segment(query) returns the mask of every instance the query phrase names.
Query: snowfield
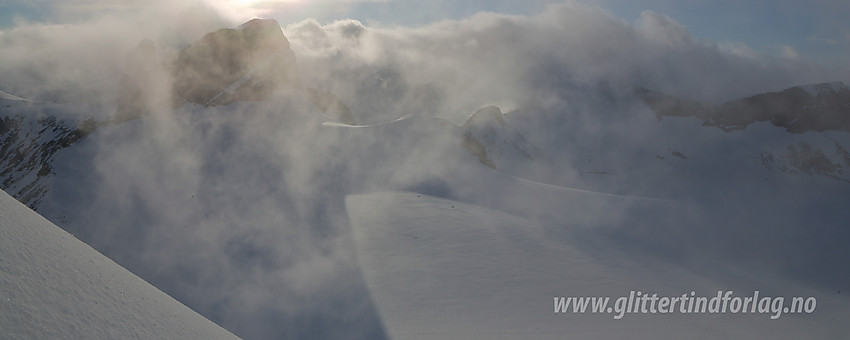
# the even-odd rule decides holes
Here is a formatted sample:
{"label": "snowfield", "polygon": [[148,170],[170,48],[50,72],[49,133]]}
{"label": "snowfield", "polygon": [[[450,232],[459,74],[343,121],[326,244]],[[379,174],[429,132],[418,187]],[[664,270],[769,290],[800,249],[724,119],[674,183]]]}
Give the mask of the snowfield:
{"label": "snowfield", "polygon": [[[777,277],[767,277],[723,267],[722,271],[683,265],[661,259],[645,252],[628,252],[604,234],[586,229],[555,227],[529,219],[466,203],[409,192],[383,192],[348,196],[346,202],[359,258],[367,285],[390,337],[396,339],[478,339],[631,338],[648,339],[671,338],[715,339],[724,338],[839,338],[850,333],[850,327],[842,320],[850,311],[846,296],[801,287]],[[677,296],[695,290],[698,295],[713,296],[719,290],[730,290],[745,297],[758,290],[764,295],[816,296],[818,309],[812,314],[784,315],[773,321],[768,314],[626,314],[621,320],[614,320],[612,314],[553,314],[553,298],[557,296],[611,296],[611,300],[628,295],[630,290],[657,293],[661,296]]]}
{"label": "snowfield", "polygon": [[235,336],[144,281],[34,212],[4,192],[0,192],[0,335],[6,339],[236,339]]}

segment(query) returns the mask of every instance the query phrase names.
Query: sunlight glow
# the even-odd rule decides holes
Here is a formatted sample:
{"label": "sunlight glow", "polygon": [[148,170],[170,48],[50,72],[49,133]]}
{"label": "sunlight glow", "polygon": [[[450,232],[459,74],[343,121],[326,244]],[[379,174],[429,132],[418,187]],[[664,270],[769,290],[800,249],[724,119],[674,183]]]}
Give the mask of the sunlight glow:
{"label": "sunlight glow", "polygon": [[297,7],[307,2],[307,0],[206,0],[207,4],[219,12],[223,16],[228,19],[236,21],[242,21],[257,17],[261,17],[276,10],[283,8]]}

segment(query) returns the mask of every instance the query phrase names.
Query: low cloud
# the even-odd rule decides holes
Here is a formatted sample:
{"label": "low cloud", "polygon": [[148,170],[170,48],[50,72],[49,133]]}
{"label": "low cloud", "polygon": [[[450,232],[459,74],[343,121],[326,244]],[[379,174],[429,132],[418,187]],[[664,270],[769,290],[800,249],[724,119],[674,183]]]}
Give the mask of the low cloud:
{"label": "low cloud", "polygon": [[[306,82],[329,88],[355,107],[362,114],[394,114],[400,116],[407,110],[427,104],[428,111],[458,119],[484,104],[514,105],[531,100],[545,100],[537,87],[566,86],[593,86],[604,81],[615,87],[641,86],[707,100],[721,100],[835,77],[822,69],[814,68],[795,58],[764,56],[742,43],[724,44],[694,38],[684,26],[667,16],[646,11],[633,26],[596,7],[574,2],[551,6],[544,12],[534,17],[514,16],[483,13],[464,20],[440,22],[417,28],[395,27],[358,27],[356,37],[343,34],[341,21],[321,26],[315,20],[287,25],[285,31],[297,53]],[[381,103],[380,108],[369,106],[371,102]]]}

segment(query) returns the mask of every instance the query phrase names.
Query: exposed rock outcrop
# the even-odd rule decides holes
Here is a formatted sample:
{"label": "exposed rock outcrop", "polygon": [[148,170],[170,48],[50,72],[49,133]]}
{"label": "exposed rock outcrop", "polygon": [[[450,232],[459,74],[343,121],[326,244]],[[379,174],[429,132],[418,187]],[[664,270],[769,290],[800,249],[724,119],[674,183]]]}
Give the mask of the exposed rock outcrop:
{"label": "exposed rock outcrop", "polygon": [[48,188],[45,178],[53,173],[53,158],[61,150],[81,140],[93,131],[99,127],[99,123],[91,119],[87,119],[76,123],[59,120],[54,117],[36,118],[31,115],[19,115],[0,118],[0,187],[31,208],[37,208]]}

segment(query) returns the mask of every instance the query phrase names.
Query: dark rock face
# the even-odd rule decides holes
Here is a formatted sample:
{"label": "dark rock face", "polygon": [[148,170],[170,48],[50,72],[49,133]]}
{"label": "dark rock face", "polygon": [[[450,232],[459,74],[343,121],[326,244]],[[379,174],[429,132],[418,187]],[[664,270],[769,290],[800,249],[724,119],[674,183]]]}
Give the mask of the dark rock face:
{"label": "dark rock face", "polygon": [[767,121],[792,133],[802,133],[808,131],[850,131],[850,89],[841,82],[793,87],[780,92],[765,93],[745,98],[729,101],[720,105],[714,105],[682,99],[640,88],[635,93],[656,112],[658,118],[665,116],[676,116],[681,117],[692,116],[702,119],[704,125],[717,127],[727,131],[742,130],[754,122]]}
{"label": "dark rock face", "polygon": [[36,209],[49,188],[44,179],[53,173],[53,158],[58,152],[83,139],[93,131],[99,127],[99,123],[89,119],[75,123],[58,120],[54,117],[34,118],[30,115],[18,115],[0,118],[0,187],[31,208]]}
{"label": "dark rock face", "polygon": [[278,86],[286,85],[298,87],[299,79],[294,55],[278,23],[270,19],[254,19],[235,29],[223,29],[210,33],[181,51],[174,67],[174,94],[192,103],[207,105],[226,105],[236,101],[266,100]]}

